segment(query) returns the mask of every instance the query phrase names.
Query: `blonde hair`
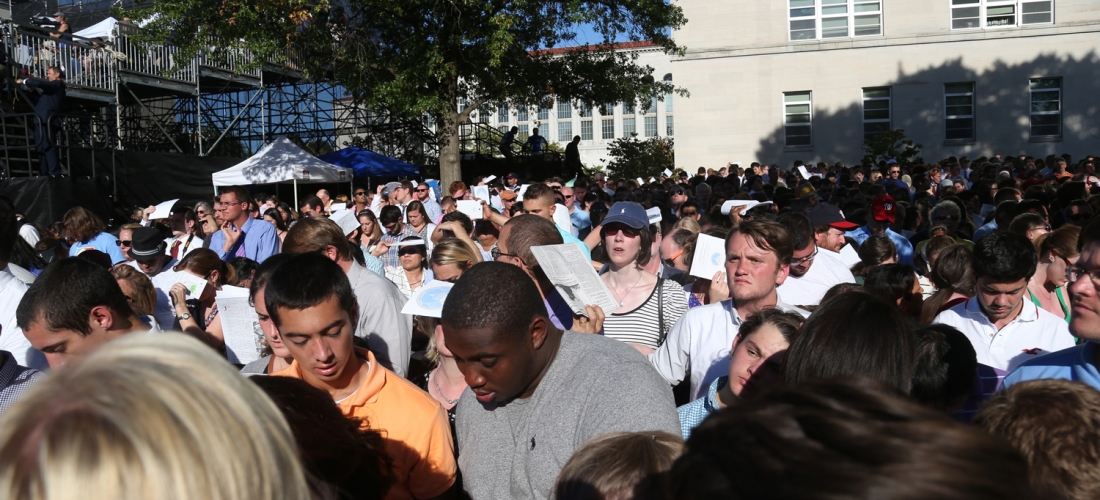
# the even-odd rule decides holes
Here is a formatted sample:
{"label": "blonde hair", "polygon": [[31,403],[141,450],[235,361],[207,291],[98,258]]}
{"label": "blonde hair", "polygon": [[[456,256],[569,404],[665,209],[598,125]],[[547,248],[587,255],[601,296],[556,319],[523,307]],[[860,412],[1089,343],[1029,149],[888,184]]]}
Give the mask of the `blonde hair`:
{"label": "blonde hair", "polygon": [[198,498],[216,500],[246,499],[301,500],[311,495],[289,427],[275,403],[206,345],[181,333],[128,335],[109,343],[78,364],[57,371],[35,386],[3,415],[0,442],[0,498],[67,500],[129,500]]}
{"label": "blonde hair", "polygon": [[695,219],[688,217],[683,217],[678,220],[674,225],[672,230],[670,232],[676,229],[685,229],[692,232],[697,234],[697,233],[701,232],[701,227],[699,223]]}
{"label": "blonde hair", "polygon": [[110,274],[118,281],[126,281],[130,285],[132,297],[127,297],[130,301],[133,312],[139,316],[152,315],[155,310],[156,302],[156,291],[150,279],[147,275],[131,266],[124,264],[113,267]]}
{"label": "blonde hair", "polygon": [[662,431],[646,431],[642,432],[614,432],[594,437],[579,447],[561,470],[555,486],[555,497],[560,500],[629,500],[633,498],[635,490],[652,490],[656,487],[651,484],[641,484],[671,469],[673,463],[684,451],[684,442],[681,437]]}
{"label": "blonde hair", "polygon": [[433,248],[430,263],[432,265],[441,265],[456,264],[464,273],[472,264],[480,262],[480,257],[474,254],[473,250],[464,242],[456,238],[446,238],[439,241]]}

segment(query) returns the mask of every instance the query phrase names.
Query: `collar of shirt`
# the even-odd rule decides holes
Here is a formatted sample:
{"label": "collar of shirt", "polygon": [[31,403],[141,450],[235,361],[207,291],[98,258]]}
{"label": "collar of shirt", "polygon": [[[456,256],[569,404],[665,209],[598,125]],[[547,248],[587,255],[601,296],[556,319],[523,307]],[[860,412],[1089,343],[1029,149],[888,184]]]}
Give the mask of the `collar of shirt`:
{"label": "collar of shirt", "polygon": [[720,408],[717,395],[718,391],[725,387],[728,383],[729,376],[722,376],[713,381],[709,388],[704,405],[708,413],[716,411]]}
{"label": "collar of shirt", "polygon": [[[1009,324],[1017,322],[1031,322],[1038,319],[1038,307],[1029,301],[1022,299],[1023,306],[1017,315]],[[968,316],[974,319],[981,319],[991,324],[993,324],[981,308],[980,301],[975,297],[967,300],[965,307]]]}

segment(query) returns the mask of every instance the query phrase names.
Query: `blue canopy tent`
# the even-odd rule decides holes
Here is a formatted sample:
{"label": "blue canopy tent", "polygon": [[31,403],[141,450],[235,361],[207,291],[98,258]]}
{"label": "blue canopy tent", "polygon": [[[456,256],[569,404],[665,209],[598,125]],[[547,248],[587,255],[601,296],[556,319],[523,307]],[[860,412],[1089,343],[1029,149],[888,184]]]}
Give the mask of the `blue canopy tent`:
{"label": "blue canopy tent", "polygon": [[354,177],[413,177],[421,175],[419,167],[393,158],[354,146],[351,146],[340,150],[328,153],[319,157],[323,161],[342,167],[354,169]]}

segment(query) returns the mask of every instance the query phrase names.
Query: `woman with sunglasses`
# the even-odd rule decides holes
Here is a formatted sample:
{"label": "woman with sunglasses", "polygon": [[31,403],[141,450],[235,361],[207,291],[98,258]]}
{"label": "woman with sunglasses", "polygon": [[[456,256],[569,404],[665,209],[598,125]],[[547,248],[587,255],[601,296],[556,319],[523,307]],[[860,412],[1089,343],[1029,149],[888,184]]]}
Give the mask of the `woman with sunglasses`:
{"label": "woman with sunglasses", "polygon": [[432,271],[427,268],[428,261],[425,241],[418,236],[406,236],[398,244],[398,256],[400,267],[385,267],[385,277],[395,284],[406,298],[410,297],[413,292],[433,279]]}
{"label": "woman with sunglasses", "polygon": [[662,344],[668,331],[687,310],[686,298],[680,285],[670,280],[664,280],[643,269],[651,257],[653,238],[649,230],[649,220],[645,209],[641,205],[631,202],[618,202],[611,207],[609,214],[603,221],[600,233],[608,261],[607,270],[600,276],[619,305],[615,311],[608,311],[603,326],[605,336],[628,343],[644,354],[652,352]]}

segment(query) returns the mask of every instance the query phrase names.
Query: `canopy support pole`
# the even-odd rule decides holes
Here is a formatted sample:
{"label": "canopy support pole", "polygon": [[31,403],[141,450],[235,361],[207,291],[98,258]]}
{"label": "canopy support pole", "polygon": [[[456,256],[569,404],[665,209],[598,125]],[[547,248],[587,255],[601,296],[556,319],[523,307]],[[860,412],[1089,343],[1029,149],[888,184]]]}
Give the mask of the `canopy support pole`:
{"label": "canopy support pole", "polygon": [[294,208],[295,209],[301,208],[298,202],[297,178],[293,179],[294,199],[295,203]]}

